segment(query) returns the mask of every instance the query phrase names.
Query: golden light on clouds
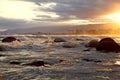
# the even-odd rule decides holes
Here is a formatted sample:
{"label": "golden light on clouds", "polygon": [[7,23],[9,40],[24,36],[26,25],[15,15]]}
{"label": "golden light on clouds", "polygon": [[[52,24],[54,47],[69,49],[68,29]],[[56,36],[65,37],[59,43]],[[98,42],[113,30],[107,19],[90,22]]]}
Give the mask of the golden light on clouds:
{"label": "golden light on clouds", "polygon": [[19,19],[30,20],[35,17],[35,13],[32,9],[35,7],[37,7],[34,3],[21,1],[14,1],[10,0],[12,1],[8,0],[0,0],[0,17],[7,18]]}
{"label": "golden light on clouds", "polygon": [[31,2],[27,2],[19,0],[0,0],[0,17],[14,19],[20,19],[30,21],[34,19],[40,18],[36,16],[39,16],[37,15],[42,16],[48,16],[52,18],[57,18],[60,16],[55,13],[53,12],[46,12],[39,9],[46,8],[51,8],[55,6],[57,4],[55,3],[42,3],[40,4],[41,6],[34,4],[36,3]]}
{"label": "golden light on clouds", "polygon": [[120,13],[113,13],[115,14],[111,14],[104,16],[104,17],[109,19],[113,21],[114,22],[120,22]]}
{"label": "golden light on clouds", "polygon": [[78,25],[83,25],[90,24],[94,24],[88,20],[82,20],[78,19],[74,19],[72,20],[64,21],[63,23],[67,24]]}

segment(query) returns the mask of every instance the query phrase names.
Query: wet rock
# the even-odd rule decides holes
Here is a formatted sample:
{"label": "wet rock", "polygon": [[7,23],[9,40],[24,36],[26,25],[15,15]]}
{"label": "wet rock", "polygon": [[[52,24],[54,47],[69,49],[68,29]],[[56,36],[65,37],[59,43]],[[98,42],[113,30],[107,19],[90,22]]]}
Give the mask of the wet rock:
{"label": "wet rock", "polygon": [[94,61],[91,59],[82,59],[84,61],[88,61],[86,62]]}
{"label": "wet rock", "polygon": [[64,62],[65,60],[64,59],[60,59],[59,62],[60,63]]}
{"label": "wet rock", "polygon": [[94,62],[98,63],[99,62],[103,62],[101,60],[89,59],[82,59],[83,61],[90,62]]}
{"label": "wet rock", "polygon": [[7,56],[9,55],[6,55],[0,54],[0,57]]}
{"label": "wet rock", "polygon": [[17,61],[12,61],[8,62],[11,64],[18,65],[22,63],[18,61]]}
{"label": "wet rock", "polygon": [[14,37],[7,37],[2,40],[3,43],[7,43],[11,42],[16,41],[16,40],[20,42],[20,40],[19,40]]}
{"label": "wet rock", "polygon": [[65,48],[75,48],[77,45],[74,43],[73,43],[67,42],[69,43],[64,43],[63,46]]}
{"label": "wet rock", "polygon": [[77,41],[84,41],[84,40],[80,38],[76,38]]}
{"label": "wet rock", "polygon": [[86,50],[82,50],[85,51],[90,51],[90,49],[84,49]]}
{"label": "wet rock", "polygon": [[99,40],[92,40],[85,45],[87,47],[96,48],[99,42],[97,41]]}
{"label": "wet rock", "polygon": [[111,38],[105,38],[101,39],[101,40],[98,44],[96,48],[97,51],[101,51],[112,52],[120,52],[120,46]]}
{"label": "wet rock", "polygon": [[33,62],[25,64],[22,65],[29,66],[44,66],[45,64],[45,62],[43,61],[33,61]]}
{"label": "wet rock", "polygon": [[66,40],[62,38],[56,38],[55,37],[54,42],[66,42]]}

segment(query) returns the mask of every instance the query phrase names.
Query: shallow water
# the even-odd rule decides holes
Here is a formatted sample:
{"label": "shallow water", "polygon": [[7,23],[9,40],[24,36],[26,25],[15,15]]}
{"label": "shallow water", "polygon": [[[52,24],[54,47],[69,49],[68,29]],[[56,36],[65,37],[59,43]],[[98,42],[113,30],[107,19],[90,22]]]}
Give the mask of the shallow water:
{"label": "shallow water", "polygon": [[[99,41],[102,37],[103,38],[107,36],[41,36],[25,35],[19,36],[21,35],[16,35],[14,36],[21,40],[21,43],[16,42],[8,43],[1,43],[1,45],[3,45],[8,49],[5,51],[1,51],[0,54],[1,55],[0,58],[0,73],[2,76],[2,78],[0,79],[7,80],[120,80],[120,53],[112,53],[114,52],[106,53],[97,51],[94,49],[90,49],[90,51],[83,51],[88,49],[83,45],[89,41],[93,39],[98,39]],[[59,43],[55,43],[51,42],[53,41],[55,37],[62,37],[66,39],[69,42],[76,45],[76,47],[74,48],[63,48],[64,43],[68,43],[67,42]],[[43,61],[48,64],[46,64],[43,66],[37,66],[23,65],[34,61]],[[111,36],[116,42],[120,43],[120,37],[118,36]],[[0,40],[1,40],[7,35],[5,35],[1,37]],[[81,40],[76,40],[76,38],[78,38]],[[12,62],[18,62],[16,63],[10,63]]]}

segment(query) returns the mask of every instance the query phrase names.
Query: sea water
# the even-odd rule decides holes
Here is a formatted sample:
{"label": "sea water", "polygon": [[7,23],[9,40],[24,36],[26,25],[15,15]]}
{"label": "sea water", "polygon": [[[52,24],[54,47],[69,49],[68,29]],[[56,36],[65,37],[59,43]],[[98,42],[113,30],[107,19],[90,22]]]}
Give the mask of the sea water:
{"label": "sea water", "polygon": [[[95,39],[98,40],[99,40],[106,37],[110,37],[114,39],[119,45],[120,41],[120,36],[98,36],[100,35],[95,36],[85,35],[86,36],[80,35],[79,36],[73,35],[47,35],[1,35],[0,40],[1,40],[5,37],[9,36],[13,36],[20,40],[22,42],[15,41],[11,43],[4,43],[0,42],[0,44],[4,46],[6,49],[6,51],[0,51],[0,74],[4,76],[0,79],[7,80],[120,80],[120,53],[108,52],[110,53],[101,52],[97,51],[94,48],[87,51],[85,50],[89,49],[85,47],[85,44],[91,40]],[[47,63],[45,66],[27,66],[23,65],[34,61],[43,61]],[[67,42],[56,43],[54,43],[54,41],[55,37],[59,37],[64,38]],[[73,48],[65,48],[61,46],[68,42],[74,44],[77,46]],[[10,63],[11,61],[16,62],[20,62],[20,64],[12,64]],[[79,40],[75,40],[78,39],[79,37]]]}

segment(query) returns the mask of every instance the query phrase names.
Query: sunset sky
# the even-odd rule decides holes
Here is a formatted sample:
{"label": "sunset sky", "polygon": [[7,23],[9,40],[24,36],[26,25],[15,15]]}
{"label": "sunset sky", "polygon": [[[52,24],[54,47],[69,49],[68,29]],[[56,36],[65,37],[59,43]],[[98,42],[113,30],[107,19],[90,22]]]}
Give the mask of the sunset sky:
{"label": "sunset sky", "polygon": [[0,0],[0,31],[7,30],[5,29],[23,28],[35,27],[47,26],[67,25],[71,25],[96,24],[106,23],[113,22],[120,22],[120,0]]}

